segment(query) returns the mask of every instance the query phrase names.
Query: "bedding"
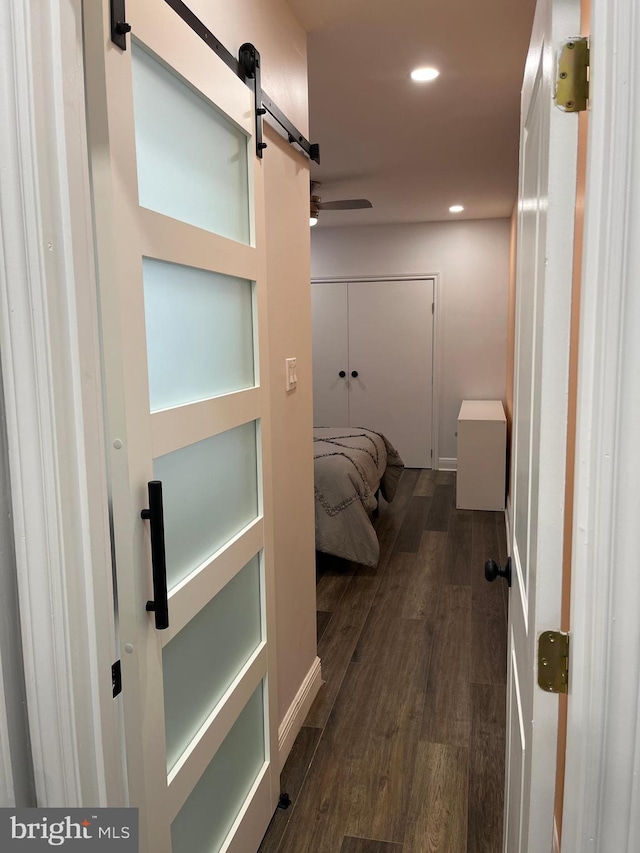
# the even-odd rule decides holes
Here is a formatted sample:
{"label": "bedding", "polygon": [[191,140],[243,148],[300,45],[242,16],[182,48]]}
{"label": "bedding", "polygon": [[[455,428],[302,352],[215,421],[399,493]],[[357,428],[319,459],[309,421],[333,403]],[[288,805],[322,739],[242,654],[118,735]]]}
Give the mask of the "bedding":
{"label": "bedding", "polygon": [[314,428],[314,457],[316,550],[370,566],[378,565],[379,544],[370,516],[377,507],[376,493],[379,489],[387,503],[393,499],[404,465],[399,455],[384,435],[364,428]]}

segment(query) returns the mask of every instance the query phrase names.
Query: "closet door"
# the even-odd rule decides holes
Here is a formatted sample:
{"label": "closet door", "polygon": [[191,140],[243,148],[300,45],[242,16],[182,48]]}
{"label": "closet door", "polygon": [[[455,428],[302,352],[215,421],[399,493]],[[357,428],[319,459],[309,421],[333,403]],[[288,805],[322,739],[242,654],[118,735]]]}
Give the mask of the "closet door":
{"label": "closet door", "polygon": [[433,300],[433,280],[352,282],[348,286],[349,394],[349,411],[350,425],[364,427],[384,433],[400,454],[407,467],[428,468],[432,466],[431,450],[432,444]]}
{"label": "closet door", "polygon": [[342,282],[312,285],[313,360],[314,425],[344,427],[349,426],[348,340],[347,283]]}

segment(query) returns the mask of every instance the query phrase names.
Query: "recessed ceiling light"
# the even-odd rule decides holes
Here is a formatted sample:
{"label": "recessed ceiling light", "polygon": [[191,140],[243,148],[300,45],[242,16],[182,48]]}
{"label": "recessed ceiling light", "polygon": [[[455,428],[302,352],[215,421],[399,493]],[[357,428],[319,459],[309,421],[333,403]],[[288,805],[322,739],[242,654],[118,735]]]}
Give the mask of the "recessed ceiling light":
{"label": "recessed ceiling light", "polygon": [[411,73],[411,78],[415,81],[423,82],[435,80],[438,77],[440,72],[434,68],[425,67],[414,69]]}
{"label": "recessed ceiling light", "polygon": [[454,205],[449,208],[450,213],[459,213],[464,211],[464,207],[461,205]]}

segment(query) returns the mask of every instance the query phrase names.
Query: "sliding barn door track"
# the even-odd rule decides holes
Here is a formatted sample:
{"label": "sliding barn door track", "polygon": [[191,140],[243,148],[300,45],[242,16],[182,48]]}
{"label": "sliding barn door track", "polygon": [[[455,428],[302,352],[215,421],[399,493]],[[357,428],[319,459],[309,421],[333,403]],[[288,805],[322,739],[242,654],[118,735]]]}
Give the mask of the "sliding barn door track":
{"label": "sliding barn door track", "polygon": [[[238,58],[231,54],[182,0],[163,0],[208,46],[255,94],[255,125],[256,155],[261,158],[267,145],[263,140],[262,123],[264,115],[269,113],[286,134],[290,144],[296,144],[313,162],[320,163],[319,145],[310,143],[291,122],[261,87],[260,66],[260,54],[253,44],[246,43],[241,46]],[[126,50],[126,35],[131,32],[131,27],[126,21],[125,0],[111,0],[111,41],[122,50]]]}

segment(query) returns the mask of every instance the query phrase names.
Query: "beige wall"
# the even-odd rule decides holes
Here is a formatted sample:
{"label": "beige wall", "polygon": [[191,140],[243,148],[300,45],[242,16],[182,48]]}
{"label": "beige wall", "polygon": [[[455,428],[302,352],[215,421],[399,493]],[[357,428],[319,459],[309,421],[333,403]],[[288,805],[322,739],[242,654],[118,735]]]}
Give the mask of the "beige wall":
{"label": "beige wall", "polygon": [[[279,712],[281,721],[316,657],[315,540],[314,500],[313,495],[311,313],[309,274],[309,170],[301,156],[291,156],[290,146],[275,133],[266,131],[270,161],[266,171],[267,223],[267,252],[269,299],[269,326],[271,361],[271,409],[274,440],[273,445]],[[297,357],[298,386],[294,392],[285,390],[285,358]]]}
{"label": "beige wall", "polygon": [[438,307],[438,358],[440,369],[434,379],[439,391],[440,412],[438,453],[440,460],[456,458],[457,417],[462,399],[504,399],[505,391],[509,265],[509,219],[496,219],[337,228],[317,227],[312,232],[312,277],[377,276],[426,273],[441,273],[440,299]]}
{"label": "beige wall", "polygon": [[[267,235],[267,268],[271,395],[273,434],[274,499],[278,691],[279,723],[291,704],[316,657],[315,570],[312,439],[311,325],[310,314],[308,201],[309,197],[308,159],[280,137],[279,133],[265,126],[266,149],[264,159]],[[303,134],[308,132],[306,34],[284,0],[191,0],[189,6],[234,56],[243,42],[252,42],[261,54],[262,86]],[[298,389],[292,392],[285,392],[284,359],[295,355],[298,363]]]}
{"label": "beige wall", "polygon": [[510,225],[510,248],[509,271],[508,306],[507,353],[507,365],[505,399],[505,410],[507,418],[509,433],[511,429],[513,410],[513,400],[515,345],[515,305],[517,262],[517,204],[512,214]]}
{"label": "beige wall", "polygon": [[509,276],[508,295],[507,326],[507,360],[505,394],[505,410],[507,421],[507,494],[510,490],[511,476],[511,443],[513,416],[514,376],[515,368],[515,312],[517,268],[517,228],[518,216],[516,203],[510,222]]}

